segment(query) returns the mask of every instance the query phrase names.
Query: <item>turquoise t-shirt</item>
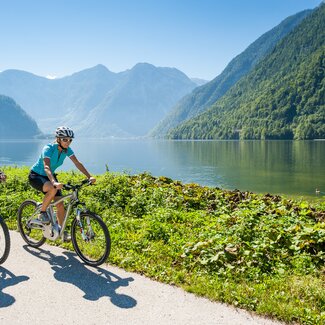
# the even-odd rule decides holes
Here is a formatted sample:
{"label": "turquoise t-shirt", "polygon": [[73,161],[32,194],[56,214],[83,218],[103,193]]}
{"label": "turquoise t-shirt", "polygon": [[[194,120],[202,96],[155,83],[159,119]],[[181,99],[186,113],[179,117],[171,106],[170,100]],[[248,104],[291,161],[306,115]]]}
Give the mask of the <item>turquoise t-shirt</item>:
{"label": "turquoise t-shirt", "polygon": [[43,149],[41,154],[37,162],[32,166],[31,170],[41,175],[46,176],[47,176],[45,171],[44,169],[44,165],[43,161],[45,157],[50,159],[50,163],[51,171],[54,172],[58,167],[62,165],[66,157],[70,157],[74,155],[74,154],[73,150],[69,147],[68,146],[67,152],[61,151],[61,153],[58,149],[58,143],[53,143],[46,145]]}

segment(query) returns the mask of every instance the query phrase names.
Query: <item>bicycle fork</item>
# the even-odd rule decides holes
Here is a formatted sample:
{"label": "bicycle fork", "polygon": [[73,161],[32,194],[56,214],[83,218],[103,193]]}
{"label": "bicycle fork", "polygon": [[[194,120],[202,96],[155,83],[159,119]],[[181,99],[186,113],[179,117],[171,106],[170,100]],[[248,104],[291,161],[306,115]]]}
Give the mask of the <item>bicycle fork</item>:
{"label": "bicycle fork", "polygon": [[85,217],[88,230],[85,231],[80,215],[81,215],[81,210],[79,209],[77,209],[77,221],[79,225],[80,229],[81,237],[82,235],[83,240],[88,241],[93,238],[94,234],[91,227],[90,223],[90,219],[89,217]]}

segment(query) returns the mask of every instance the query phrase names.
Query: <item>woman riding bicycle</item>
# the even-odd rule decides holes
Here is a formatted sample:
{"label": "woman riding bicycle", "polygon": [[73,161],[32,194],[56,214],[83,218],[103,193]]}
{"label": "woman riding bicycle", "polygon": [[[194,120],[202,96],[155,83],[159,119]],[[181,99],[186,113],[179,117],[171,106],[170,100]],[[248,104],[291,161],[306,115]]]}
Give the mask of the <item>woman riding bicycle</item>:
{"label": "woman riding bicycle", "polygon": [[[50,224],[50,219],[46,211],[47,208],[53,199],[58,200],[62,195],[61,191],[63,184],[59,182],[56,176],[54,173],[57,168],[62,165],[66,157],[69,157],[78,169],[88,178],[91,183],[95,183],[96,179],[92,177],[80,161],[76,157],[73,151],[70,147],[71,142],[74,137],[74,133],[69,127],[61,126],[55,130],[56,141],[45,146],[37,162],[33,165],[29,174],[29,182],[31,186],[45,194],[42,204],[39,219],[43,224]],[[59,226],[62,226],[65,213],[63,202],[57,204],[57,218]],[[65,232],[64,237],[66,241],[70,240],[69,236]]]}

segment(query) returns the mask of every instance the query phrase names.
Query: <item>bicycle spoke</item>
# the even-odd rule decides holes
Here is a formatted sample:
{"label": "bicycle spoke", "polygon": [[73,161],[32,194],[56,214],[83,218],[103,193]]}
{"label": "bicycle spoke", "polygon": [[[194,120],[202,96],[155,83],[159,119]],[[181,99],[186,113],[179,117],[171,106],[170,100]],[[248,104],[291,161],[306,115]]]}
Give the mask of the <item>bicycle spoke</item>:
{"label": "bicycle spoke", "polygon": [[29,225],[29,221],[34,218],[36,218],[36,214],[35,212],[37,205],[35,201],[29,200],[25,200],[22,204],[19,209],[18,214],[18,227],[21,234],[24,240],[30,245],[34,247],[39,247],[47,240],[43,237],[43,233],[41,229],[34,228]]}

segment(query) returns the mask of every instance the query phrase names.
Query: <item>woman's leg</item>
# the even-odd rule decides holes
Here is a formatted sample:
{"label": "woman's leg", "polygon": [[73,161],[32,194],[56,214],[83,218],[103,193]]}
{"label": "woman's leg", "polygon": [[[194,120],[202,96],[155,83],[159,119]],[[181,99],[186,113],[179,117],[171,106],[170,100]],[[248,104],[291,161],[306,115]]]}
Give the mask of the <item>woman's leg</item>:
{"label": "woman's leg", "polygon": [[[63,202],[61,202],[56,205],[57,213],[57,220],[60,227],[62,227],[65,215],[65,210]],[[71,240],[71,236],[66,232],[68,231],[64,231],[63,237],[63,241],[66,242],[70,242]],[[57,196],[56,195],[55,200],[57,200],[61,198],[61,196]],[[61,194],[61,191],[57,191],[60,192],[57,194]]]}
{"label": "woman's leg", "polygon": [[[65,210],[63,202],[61,202],[56,205],[57,211],[57,217],[58,223],[61,227],[62,226],[64,219],[65,214]],[[60,197],[56,197],[56,199],[62,198]]]}
{"label": "woman's leg", "polygon": [[42,204],[41,211],[46,211],[47,208],[51,202],[55,197],[57,192],[57,189],[55,189],[50,181],[47,182],[43,184],[43,192],[45,192],[45,196],[44,196]]}

